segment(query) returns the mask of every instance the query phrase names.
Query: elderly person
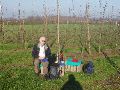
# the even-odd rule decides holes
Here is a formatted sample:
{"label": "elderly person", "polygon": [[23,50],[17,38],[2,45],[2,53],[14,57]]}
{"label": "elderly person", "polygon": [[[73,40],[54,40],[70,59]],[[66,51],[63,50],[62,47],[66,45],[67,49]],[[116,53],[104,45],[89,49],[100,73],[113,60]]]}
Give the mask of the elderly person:
{"label": "elderly person", "polygon": [[32,52],[32,56],[34,60],[34,68],[35,74],[39,75],[39,63],[41,63],[43,67],[43,75],[47,75],[48,73],[48,63],[49,65],[48,59],[49,55],[50,57],[51,51],[47,44],[46,43],[46,38],[43,36],[39,38],[39,43],[35,45],[34,46]]}

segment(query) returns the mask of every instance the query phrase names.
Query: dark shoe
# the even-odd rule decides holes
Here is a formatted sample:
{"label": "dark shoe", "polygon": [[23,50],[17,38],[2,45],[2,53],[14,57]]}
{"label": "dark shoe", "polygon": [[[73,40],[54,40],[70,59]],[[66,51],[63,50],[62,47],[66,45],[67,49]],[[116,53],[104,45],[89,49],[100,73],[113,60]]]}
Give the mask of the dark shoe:
{"label": "dark shoe", "polygon": [[44,80],[44,75],[39,74],[40,79]]}
{"label": "dark shoe", "polygon": [[45,74],[44,77],[46,80],[50,79],[48,74]]}
{"label": "dark shoe", "polygon": [[39,76],[39,73],[35,73],[36,76]]}

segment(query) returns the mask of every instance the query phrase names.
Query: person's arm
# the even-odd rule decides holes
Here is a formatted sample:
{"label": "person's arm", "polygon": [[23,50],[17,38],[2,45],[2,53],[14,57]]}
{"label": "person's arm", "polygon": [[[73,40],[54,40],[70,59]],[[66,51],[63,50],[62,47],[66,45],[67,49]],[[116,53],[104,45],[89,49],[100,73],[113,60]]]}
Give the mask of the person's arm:
{"label": "person's arm", "polygon": [[39,53],[37,49],[37,45],[35,44],[33,47],[32,51],[32,55],[33,59],[37,58],[38,57],[38,53]]}
{"label": "person's arm", "polygon": [[49,46],[46,47],[48,47],[46,51],[46,57],[48,58],[51,54],[51,50]]}

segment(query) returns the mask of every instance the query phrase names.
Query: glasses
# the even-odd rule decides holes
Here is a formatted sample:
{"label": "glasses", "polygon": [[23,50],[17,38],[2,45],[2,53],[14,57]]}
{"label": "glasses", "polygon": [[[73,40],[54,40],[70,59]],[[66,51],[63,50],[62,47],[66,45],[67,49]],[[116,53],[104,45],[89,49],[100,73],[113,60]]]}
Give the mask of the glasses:
{"label": "glasses", "polygon": [[44,40],[42,40],[42,42],[47,42]]}

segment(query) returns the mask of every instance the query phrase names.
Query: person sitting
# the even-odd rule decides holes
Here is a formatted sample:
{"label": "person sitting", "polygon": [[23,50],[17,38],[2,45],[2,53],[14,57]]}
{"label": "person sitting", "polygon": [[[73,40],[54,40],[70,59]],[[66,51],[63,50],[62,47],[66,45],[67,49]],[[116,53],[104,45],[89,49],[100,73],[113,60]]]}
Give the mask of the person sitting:
{"label": "person sitting", "polygon": [[43,67],[43,75],[47,75],[48,73],[48,66],[49,62],[48,59],[51,54],[51,51],[49,47],[46,43],[46,38],[43,36],[39,38],[39,43],[38,43],[33,46],[32,55],[33,59],[34,69],[35,74],[39,76],[39,64],[41,63]]}

